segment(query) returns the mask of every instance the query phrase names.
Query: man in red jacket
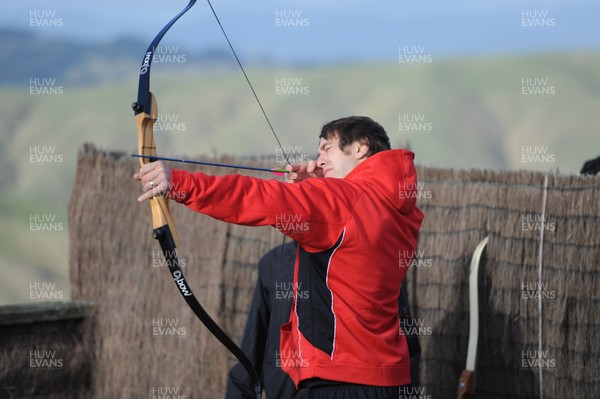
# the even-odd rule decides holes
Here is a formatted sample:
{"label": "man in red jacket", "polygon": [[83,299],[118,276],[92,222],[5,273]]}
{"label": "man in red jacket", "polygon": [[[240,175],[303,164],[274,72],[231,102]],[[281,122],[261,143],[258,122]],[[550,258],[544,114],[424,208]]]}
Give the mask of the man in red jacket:
{"label": "man in red jacket", "polygon": [[[410,384],[409,354],[405,336],[399,332],[398,303],[399,290],[407,269],[402,266],[410,263],[414,255],[423,214],[416,206],[417,177],[413,162],[414,154],[406,150],[391,150],[387,134],[379,124],[366,117],[347,117],[330,122],[321,129],[318,161],[289,167],[288,183],[238,175],[215,176],[170,169],[160,162],[147,163],[134,177],[141,181],[145,192],[138,200],[143,201],[163,192],[194,210],[226,222],[254,226],[271,225],[298,242],[294,274],[294,299],[288,322],[280,327],[280,364],[299,389],[300,398],[399,398],[399,387]],[[309,300],[303,300],[300,295],[309,292]]]}

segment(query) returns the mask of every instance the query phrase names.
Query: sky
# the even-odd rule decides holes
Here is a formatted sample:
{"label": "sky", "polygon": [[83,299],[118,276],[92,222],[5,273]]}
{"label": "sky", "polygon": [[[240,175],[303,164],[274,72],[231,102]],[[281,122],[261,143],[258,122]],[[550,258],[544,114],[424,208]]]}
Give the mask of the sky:
{"label": "sky", "polygon": [[[600,3],[596,0],[520,0],[477,1],[473,0],[400,1],[396,0],[326,2],[311,0],[263,0],[259,2],[224,0],[212,0],[213,5],[234,45],[245,58],[260,57],[282,61],[326,62],[340,60],[378,60],[395,59],[401,46],[423,46],[428,53],[438,56],[453,55],[480,55],[508,53],[595,50],[600,49]],[[42,1],[2,0],[0,7],[0,29],[12,29],[32,32],[50,38],[59,36],[79,41],[90,40],[104,42],[126,37],[146,41],[153,37],[168,20],[187,4],[187,0],[138,0],[68,1],[64,0]],[[165,42],[181,45],[189,51],[226,48],[226,43],[205,0],[198,0],[194,7],[178,21],[165,38]],[[60,26],[48,27],[35,21],[51,21],[61,21]],[[534,23],[552,25],[544,27],[528,26],[524,18]]]}

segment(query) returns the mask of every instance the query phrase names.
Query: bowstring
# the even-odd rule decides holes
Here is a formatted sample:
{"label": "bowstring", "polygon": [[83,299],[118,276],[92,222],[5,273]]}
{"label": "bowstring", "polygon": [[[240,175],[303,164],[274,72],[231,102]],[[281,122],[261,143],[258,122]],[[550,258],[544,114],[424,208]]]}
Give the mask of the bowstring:
{"label": "bowstring", "polygon": [[[247,83],[267,123],[283,154],[288,165],[291,165],[288,155],[283,146],[256,92],[233,46],[210,0],[206,0],[214,17],[218,24],[234,56],[239,67],[242,72]],[[285,243],[286,237],[283,233],[282,247]],[[279,263],[281,263],[281,259],[283,255],[283,247],[282,249]]]}
{"label": "bowstring", "polygon": [[251,90],[254,97],[257,102],[264,117],[283,154],[288,165],[291,165],[288,155],[284,149],[277,135],[269,118],[266,113],[264,108],[243,66],[218,16],[210,0],[206,0],[221,30],[236,60],[238,65],[242,72]]}

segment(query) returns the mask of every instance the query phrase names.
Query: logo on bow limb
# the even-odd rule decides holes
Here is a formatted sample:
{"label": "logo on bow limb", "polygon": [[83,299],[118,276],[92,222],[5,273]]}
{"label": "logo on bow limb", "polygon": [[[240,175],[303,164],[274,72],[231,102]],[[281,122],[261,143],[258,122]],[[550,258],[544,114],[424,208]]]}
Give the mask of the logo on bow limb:
{"label": "logo on bow limb", "polygon": [[[169,207],[167,198],[163,196],[156,196],[150,199],[153,229],[153,237],[158,240],[173,280],[184,299],[196,315],[211,332],[239,361],[249,374],[255,389],[256,397],[260,399],[260,380],[257,372],[248,358],[243,352],[209,315],[201,305],[193,293],[180,267],[176,250],[179,240],[177,232]],[[158,117],[157,102],[155,97],[150,91],[150,72],[154,53],[163,36],[180,17],[184,14],[195,4],[197,0],[190,0],[186,7],[163,27],[150,44],[143,57],[140,69],[137,101],[132,104],[138,136],[138,149],[140,166],[158,159],[153,131],[153,126]],[[279,146],[283,149],[279,140],[233,47],[211,3],[207,1],[242,71]]]}

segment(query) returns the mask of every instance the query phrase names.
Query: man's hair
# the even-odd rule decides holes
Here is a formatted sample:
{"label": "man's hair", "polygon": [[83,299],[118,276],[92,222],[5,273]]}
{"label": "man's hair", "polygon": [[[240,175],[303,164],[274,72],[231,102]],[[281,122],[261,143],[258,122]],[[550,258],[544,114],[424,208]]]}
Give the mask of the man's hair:
{"label": "man's hair", "polygon": [[337,136],[339,139],[339,148],[343,151],[346,146],[355,142],[368,145],[369,150],[365,156],[369,157],[381,151],[387,150],[391,149],[390,142],[387,134],[383,127],[369,117],[359,116],[350,116],[332,121],[324,125],[322,129],[319,137],[324,139],[329,140]]}

